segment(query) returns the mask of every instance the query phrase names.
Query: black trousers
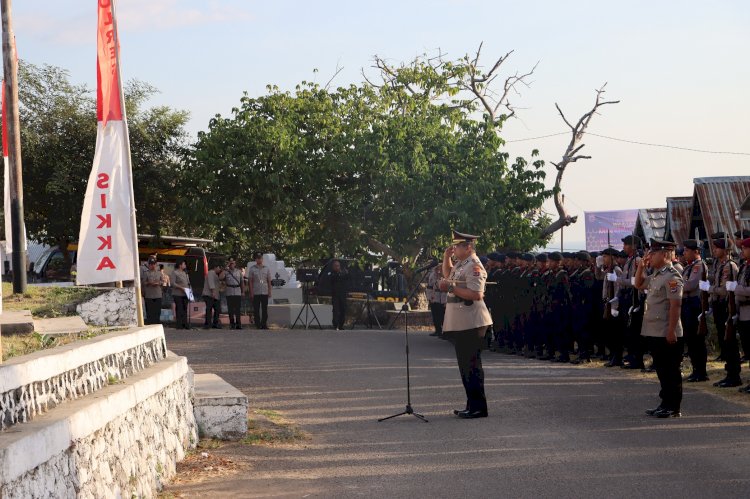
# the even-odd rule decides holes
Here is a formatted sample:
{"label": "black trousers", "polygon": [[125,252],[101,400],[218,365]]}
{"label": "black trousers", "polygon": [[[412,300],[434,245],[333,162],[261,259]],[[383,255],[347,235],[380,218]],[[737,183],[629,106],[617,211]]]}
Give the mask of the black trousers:
{"label": "black trousers", "polygon": [[220,312],[220,300],[214,298],[210,296],[203,296],[204,301],[206,305],[205,310],[205,314],[204,327],[215,326],[219,326],[220,324],[219,320]]}
{"label": "black trousers", "polygon": [[623,357],[624,343],[623,339],[624,333],[625,323],[622,319],[620,314],[617,318],[605,319],[602,320],[603,331],[606,337],[606,347],[608,348],[611,359],[616,362],[621,362]]}
{"label": "black trousers", "polygon": [[722,353],[725,363],[726,378],[734,380],[740,378],[741,365],[739,347],[736,334],[732,334],[729,339],[725,339],[723,348],[722,349]]}
{"label": "black trousers", "polygon": [[339,329],[343,329],[345,321],[347,303],[346,305],[346,294],[335,294],[332,296],[333,316],[333,327]]}
{"label": "black trousers", "polygon": [[681,311],[681,321],[683,328],[683,332],[694,374],[698,376],[706,376],[707,350],[706,343],[706,339],[704,335],[699,335],[699,320],[698,318],[701,313],[701,304],[700,297],[689,297],[683,299]]}
{"label": "black trousers", "polygon": [[728,305],[726,299],[717,299],[712,302],[711,307],[713,311],[714,322],[717,332],[717,342],[720,350],[720,354],[726,361],[725,352],[725,341],[726,323],[728,316]]}
{"label": "black trousers", "polygon": [[454,344],[458,366],[467,398],[466,409],[470,411],[487,411],[487,404],[484,387],[484,373],[481,358],[481,350],[486,343],[485,336],[488,326],[462,331],[452,331],[448,333],[450,341]]}
{"label": "black trousers", "polygon": [[237,327],[241,326],[241,306],[242,296],[238,295],[236,296],[227,296],[227,305],[230,324],[231,328],[237,326]]}
{"label": "black trousers", "polygon": [[646,337],[647,345],[654,359],[654,364],[660,384],[661,388],[659,395],[662,400],[661,407],[670,410],[679,411],[681,406],[682,396],[682,378],[680,368],[684,350],[684,346],[682,338],[678,338],[676,344],[669,344],[665,338]]}
{"label": "black trousers", "polygon": [[641,335],[644,307],[645,305],[636,300],[635,307],[641,307],[639,311],[631,314],[626,331],[626,340],[628,352],[632,363],[637,366],[643,367],[643,358],[645,351],[648,347],[645,343],[645,339]]}
{"label": "black trousers", "polygon": [[442,334],[442,329],[444,320],[446,304],[435,302],[430,302],[430,308],[431,314],[434,327],[437,334]]}
{"label": "black trousers", "polygon": [[173,295],[175,306],[175,320],[177,328],[183,328],[188,329],[189,327],[187,315],[188,300],[186,296]]}
{"label": "black trousers", "polygon": [[255,294],[253,297],[253,305],[254,323],[257,328],[264,328],[267,326],[268,308],[268,295],[262,294]]}
{"label": "black trousers", "polygon": [[161,306],[162,298],[146,298],[145,301],[146,315],[145,320],[145,324],[160,324]]}
{"label": "black trousers", "polygon": [[750,358],[750,321],[739,321],[737,327],[738,331],[740,335],[740,338],[743,354],[746,358]]}

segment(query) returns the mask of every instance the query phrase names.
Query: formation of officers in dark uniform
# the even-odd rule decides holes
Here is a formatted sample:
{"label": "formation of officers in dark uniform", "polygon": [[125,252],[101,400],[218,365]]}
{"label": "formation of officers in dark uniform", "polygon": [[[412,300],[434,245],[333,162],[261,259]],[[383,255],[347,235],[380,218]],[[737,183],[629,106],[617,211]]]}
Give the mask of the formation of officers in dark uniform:
{"label": "formation of officers in dark uniform", "polygon": [[[722,233],[712,234],[710,244],[694,240],[684,241],[684,250],[677,254],[674,243],[652,240],[649,249],[636,235],[623,238],[623,250],[606,249],[600,253],[581,251],[573,253],[556,252],[535,254],[524,252],[491,253],[481,259],[487,271],[485,302],[492,316],[491,334],[486,337],[489,349],[534,359],[577,364],[587,363],[594,359],[604,360],[607,367],[647,370],[672,367],[662,380],[663,403],[648,414],[663,417],[679,416],[682,385],[680,366],[686,345],[693,369],[686,382],[707,382],[707,318],[713,315],[720,353],[717,360],[725,360],[726,377],[713,385],[720,387],[741,386],[740,370],[741,360],[750,360],[750,267],[746,263],[750,254],[750,232],[738,230],[733,241]],[[643,358],[650,352],[655,362],[647,369]],[[735,243],[740,257],[733,261],[730,253]],[[711,256],[707,263],[701,256],[702,252]],[[741,359],[739,353],[740,343],[746,356]],[[750,384],[740,391],[750,393]],[[735,337],[738,332],[741,339],[739,345]]]}

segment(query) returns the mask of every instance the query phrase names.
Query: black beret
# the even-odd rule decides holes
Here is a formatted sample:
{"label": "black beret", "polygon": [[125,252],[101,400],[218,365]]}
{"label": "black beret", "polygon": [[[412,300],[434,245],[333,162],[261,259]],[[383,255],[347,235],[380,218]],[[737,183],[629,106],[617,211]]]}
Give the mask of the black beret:
{"label": "black beret", "polygon": [[561,253],[559,252],[553,252],[548,255],[549,259],[553,261],[561,261],[563,257]]}
{"label": "black beret", "polygon": [[591,257],[590,253],[589,253],[585,251],[581,251],[575,254],[575,258],[580,261],[586,262],[590,261]]}
{"label": "black beret", "polygon": [[501,255],[500,254],[496,252],[492,252],[487,255],[487,258],[492,261],[498,262],[502,260],[500,260]]}
{"label": "black beret", "polygon": [[624,251],[619,251],[617,255],[618,257],[623,258],[628,258],[628,254]]}
{"label": "black beret", "polygon": [[594,251],[590,253],[590,255],[592,258],[596,258],[596,257],[600,256],[600,252],[598,252]]}
{"label": "black beret", "polygon": [[622,239],[623,244],[632,245],[638,246],[641,242],[641,239],[637,236],[633,235],[629,235]]}
{"label": "black beret", "polygon": [[684,248],[678,248],[676,251],[676,255],[679,256],[684,256]]}
{"label": "black beret", "polygon": [[541,254],[537,255],[536,260],[539,262],[546,263],[548,260],[548,255],[545,253],[539,253]]}
{"label": "black beret", "polygon": [[715,239],[723,239],[725,238],[725,234],[723,231],[719,231],[719,232],[714,233],[710,236],[712,240]]}
{"label": "black beret", "polygon": [[683,244],[684,248],[693,250],[697,250],[700,246],[700,245],[699,241],[692,239],[688,239],[683,241]]}
{"label": "black beret", "polygon": [[[741,240],[750,237],[750,230],[746,229],[741,229],[737,231],[734,234],[735,237]],[[739,240],[738,243],[740,242]]]}
{"label": "black beret", "polygon": [[726,249],[726,240],[723,238],[717,238],[719,239],[714,239],[712,242],[713,246],[720,249]]}
{"label": "black beret", "polygon": [[671,250],[676,249],[676,243],[669,241],[659,240],[651,238],[650,241],[650,248],[652,251]]}
{"label": "black beret", "polygon": [[506,255],[502,254],[499,254],[499,258],[500,259],[496,260],[502,263],[506,262],[507,258]]}
{"label": "black beret", "polygon": [[515,251],[509,251],[506,256],[507,256],[507,258],[515,259],[519,258],[519,253]]}
{"label": "black beret", "polygon": [[605,248],[601,253],[602,255],[615,256],[615,257],[619,255],[620,252],[617,250],[613,248]]}
{"label": "black beret", "polygon": [[529,262],[534,261],[534,255],[533,255],[530,253],[524,253],[521,255],[521,259],[522,259]]}

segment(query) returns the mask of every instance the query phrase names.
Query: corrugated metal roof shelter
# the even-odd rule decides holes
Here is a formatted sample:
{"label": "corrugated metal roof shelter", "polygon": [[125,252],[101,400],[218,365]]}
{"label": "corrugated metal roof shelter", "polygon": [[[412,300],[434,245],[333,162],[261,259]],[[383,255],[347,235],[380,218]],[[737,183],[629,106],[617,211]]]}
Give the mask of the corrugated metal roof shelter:
{"label": "corrugated metal roof shelter", "polygon": [[[750,176],[732,176],[730,177],[715,177],[695,178],[690,230],[688,234],[693,234],[696,228],[698,228],[701,238],[705,239],[708,235],[720,231],[725,231],[731,234],[740,229],[740,222],[737,218],[737,213],[743,201],[750,193]],[[745,221],[741,223],[743,229],[750,229],[750,222]]]}
{"label": "corrugated metal roof shelter", "polygon": [[665,239],[675,242],[679,247],[683,247],[683,240],[692,238],[689,232],[691,219],[693,197],[667,197],[667,213],[665,233]]}
{"label": "corrugated metal roof shelter", "polygon": [[639,209],[635,229],[635,233],[646,245],[652,239],[664,239],[666,227],[667,212],[667,208],[653,208],[649,209]]}

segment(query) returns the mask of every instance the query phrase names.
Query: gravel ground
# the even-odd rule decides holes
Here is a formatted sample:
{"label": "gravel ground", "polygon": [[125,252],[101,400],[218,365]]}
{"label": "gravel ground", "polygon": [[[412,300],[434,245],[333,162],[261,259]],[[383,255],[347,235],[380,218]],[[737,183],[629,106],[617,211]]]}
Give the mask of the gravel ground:
{"label": "gravel ground", "polygon": [[210,330],[166,331],[169,350],[187,356],[194,371],[216,373],[248,395],[251,408],[277,411],[311,437],[294,445],[254,446],[232,443],[210,451],[236,464],[236,471],[224,476],[179,482],[167,488],[167,495],[194,497],[507,497],[518,498],[747,497],[750,478],[750,409],[745,405],[686,386],[682,419],[658,420],[644,415],[643,411],[658,404],[656,376],[629,376],[619,370],[554,364],[489,352],[484,357],[490,418],[459,421],[451,413],[465,402],[451,345],[420,332],[410,334],[412,361],[412,402],[415,410],[427,416],[429,424],[407,415],[379,424],[377,418],[403,411],[406,400],[403,331]]}

